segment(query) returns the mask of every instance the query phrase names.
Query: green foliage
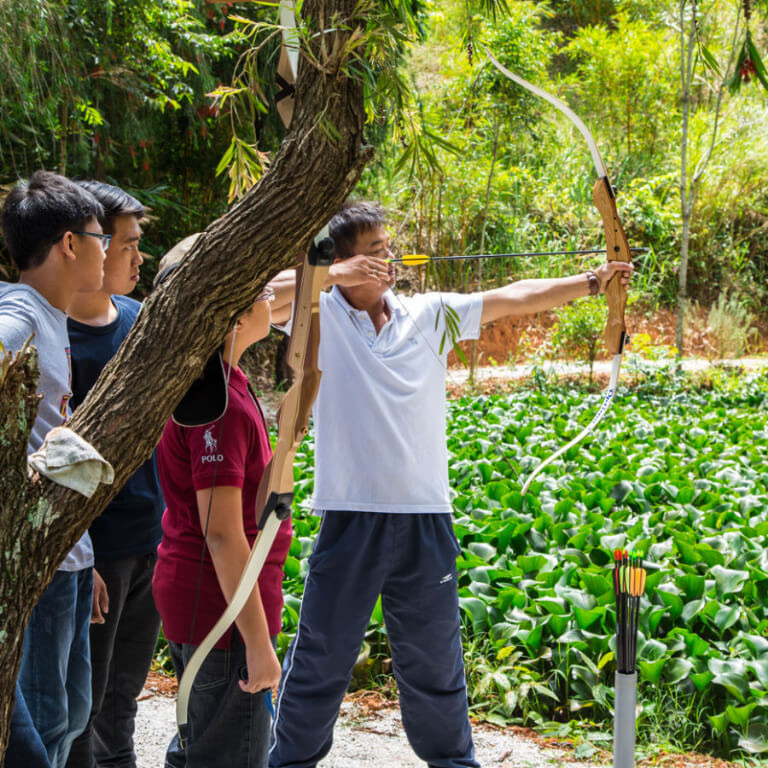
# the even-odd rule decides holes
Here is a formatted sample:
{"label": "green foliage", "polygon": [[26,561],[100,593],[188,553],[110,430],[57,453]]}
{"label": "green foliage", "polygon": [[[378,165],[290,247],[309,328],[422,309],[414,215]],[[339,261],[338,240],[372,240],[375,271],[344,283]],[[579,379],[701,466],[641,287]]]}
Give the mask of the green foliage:
{"label": "green foliage", "polygon": [[134,160],[137,142],[153,140],[147,124],[150,111],[179,110],[183,104],[192,105],[196,94],[193,77],[210,78],[210,62],[228,53],[227,40],[208,32],[193,3],[188,0],[111,0],[104,3],[74,0],[62,4],[44,0],[20,0],[14,4],[0,3],[0,25],[5,41],[0,56],[0,94],[4,105],[0,176],[25,175],[31,168],[43,166],[65,169],[73,163],[85,165],[93,161],[107,171],[116,166],[115,157],[129,151]]}
{"label": "green foliage", "polygon": [[604,302],[598,303],[590,299],[582,299],[567,304],[556,310],[556,321],[550,341],[552,352],[558,358],[565,356],[573,356],[584,359],[589,363],[589,383],[592,383],[594,362],[600,349],[607,316],[607,308]]}
{"label": "green foliage", "polygon": [[[524,499],[520,494],[521,481],[536,463],[590,419],[595,404],[573,390],[519,390],[513,395],[464,399],[451,404],[449,415],[449,472],[454,494],[455,530],[463,551],[458,561],[468,680],[473,711],[491,721],[537,724],[583,718],[588,741],[611,720],[613,697],[614,612],[610,567],[612,549],[627,546],[643,550],[660,569],[650,573],[640,618],[640,740],[658,739],[660,731],[678,747],[696,745],[728,755],[755,754],[767,748],[768,619],[768,377],[744,380],[723,378],[708,392],[689,391],[690,383],[670,376],[657,390],[621,391],[594,439],[562,457]],[[300,509],[312,489],[313,440],[310,433],[297,455],[294,539],[286,568],[284,630],[279,647],[285,650],[296,627],[302,585],[319,520]],[[388,653],[381,614],[374,614],[369,625],[367,666],[377,676]],[[501,449],[518,472],[516,477],[498,453]]]}
{"label": "green foliage", "polygon": [[669,161],[664,157],[671,133],[677,133],[676,108],[670,115],[670,110],[676,99],[678,73],[675,66],[675,39],[668,35],[660,35],[657,27],[641,19],[631,19],[627,12],[621,11],[614,19],[615,29],[600,25],[581,28],[564,50],[576,63],[576,69],[569,81],[580,96],[580,106],[599,127],[599,136],[606,137],[606,145],[615,153],[620,149],[634,163],[663,168]]}
{"label": "green foliage", "polygon": [[[334,54],[334,64],[344,76],[363,82],[367,117],[374,133],[377,126],[387,126],[392,145],[402,149],[394,157],[395,169],[408,168],[410,174],[430,175],[437,167],[436,147],[451,151],[452,147],[424,123],[414,89],[402,66],[406,48],[424,37],[423,17],[426,5],[420,0],[408,3],[361,0],[349,18],[333,17],[327,28],[344,30],[350,33],[344,48]],[[227,96],[231,128],[237,142],[249,148],[249,152],[238,155],[231,152],[222,159],[219,170],[228,167],[231,179],[230,200],[242,194],[259,175],[264,166],[257,137],[250,137],[254,112],[268,110],[265,94],[271,91],[273,59],[283,28],[274,20],[255,20],[236,16],[239,34],[248,42],[248,52],[241,57],[232,88],[217,91],[222,97]],[[302,65],[327,71],[330,54],[323,48],[319,55],[313,42],[318,33],[316,20],[303,20],[299,4],[294,34],[301,51]],[[331,139],[340,136],[338,129],[320,117],[318,125]],[[239,180],[241,172],[234,164],[239,160],[246,174],[244,182]],[[485,5],[492,9],[501,3],[497,0],[486,0]],[[266,57],[258,55],[262,50],[273,53]]]}
{"label": "green foliage", "polygon": [[[226,199],[213,171],[230,138],[216,117],[216,107],[205,94],[231,73],[231,53],[239,41],[227,32],[226,6],[201,6],[189,0],[66,0],[22,0],[0,3],[0,30],[4,43],[0,51],[0,97],[4,106],[0,126],[0,184],[6,187],[41,166],[78,178],[97,178],[120,185],[152,208],[152,218],[142,242],[142,251],[158,257],[176,241],[202,228],[224,210]],[[145,262],[140,290],[151,282],[156,262]],[[14,269],[0,263],[0,276],[14,278]]]}
{"label": "green foliage", "polygon": [[152,670],[168,675],[174,675],[175,671],[171,658],[169,647],[161,626],[158,637],[155,650],[152,661]]}
{"label": "green foliage", "polygon": [[[531,94],[507,81],[486,63],[483,47],[487,44],[506,66],[571,102],[593,131],[618,189],[618,207],[632,244],[653,247],[641,258],[634,289],[651,309],[674,302],[680,242],[678,37],[668,8],[646,0],[559,2],[448,1],[437,4],[361,0],[351,18],[332,21],[354,31],[340,58],[342,71],[364,81],[369,141],[378,148],[376,158],[363,175],[358,195],[381,199],[390,210],[402,248],[436,256],[478,252],[482,241],[487,252],[557,250],[602,244],[602,228],[591,199],[592,166],[585,146],[570,124]],[[6,185],[40,166],[117,183],[152,205],[154,217],[142,247],[154,256],[218,215],[260,177],[284,132],[274,109],[274,74],[281,32],[271,3],[198,4],[189,0],[66,0],[20,0],[0,5],[0,31],[5,43],[0,53],[0,184]],[[757,88],[725,94],[717,143],[701,186],[691,236],[689,295],[705,305],[715,301],[721,288],[750,298],[752,312],[761,313],[768,297],[766,234],[766,106]],[[727,74],[727,54],[734,38],[742,54],[735,71],[760,58],[763,5],[754,7],[747,37],[743,22],[734,30],[735,7],[725,0],[699,3],[696,50],[703,73],[692,92],[694,115],[690,132],[692,167],[707,154],[716,91]],[[516,278],[564,275],[587,265],[548,257],[511,260],[435,263],[423,268],[422,283],[447,288],[491,287]],[[299,27],[304,67],[324,65],[311,57],[308,40],[316,31],[311,23]],[[333,136],[335,126],[319,125]],[[0,264],[0,276],[13,273]]]}
{"label": "green foliage", "polygon": [[759,51],[753,40],[751,31],[747,29],[743,46],[737,59],[733,75],[729,83],[730,91],[736,93],[744,83],[748,83],[754,78],[768,91],[768,74]]}
{"label": "green foliage", "polygon": [[464,655],[467,684],[472,705],[470,710],[473,714],[498,725],[505,725],[513,719],[518,720],[524,725],[538,726],[543,723],[542,713],[558,699],[544,676],[537,668],[539,659],[530,659],[522,648],[507,646],[497,649],[490,645],[481,637],[476,637],[466,649]]}
{"label": "green foliage", "polygon": [[[481,40],[513,71],[557,94],[573,105],[593,132],[618,190],[618,208],[632,245],[648,245],[651,250],[639,257],[633,291],[649,309],[675,304],[681,241],[679,174],[680,122],[679,41],[671,8],[640,0],[634,2],[514,3],[507,16],[490,25],[472,16],[471,36],[475,43],[474,58],[456,55],[467,40],[467,12],[463,3],[445,2],[429,11],[427,39],[412,50],[411,65],[423,115],[458,152],[436,151],[442,174],[401,173],[386,142],[359,186],[359,196],[381,198],[391,211],[401,248],[436,256],[478,252],[485,223],[487,253],[576,248],[602,244],[602,225],[595,213],[590,190],[594,172],[585,145],[568,122],[527,92],[504,80],[482,60]],[[720,133],[697,199],[698,215],[693,218],[688,293],[706,305],[715,300],[722,284],[751,299],[753,311],[763,312],[768,282],[768,262],[763,258],[766,202],[765,132],[758,129],[766,120],[766,104],[754,88],[725,98],[719,124]],[[744,27],[735,28],[734,5],[718,0],[700,6],[697,47],[701,63],[711,62],[691,95],[696,115],[689,130],[692,168],[705,157],[709,147],[717,89],[727,67],[728,48]],[[572,273],[575,265],[566,258],[434,263],[423,268],[422,283],[455,290],[494,286],[520,277],[549,277]],[[490,197],[486,206],[485,190],[490,178]]]}

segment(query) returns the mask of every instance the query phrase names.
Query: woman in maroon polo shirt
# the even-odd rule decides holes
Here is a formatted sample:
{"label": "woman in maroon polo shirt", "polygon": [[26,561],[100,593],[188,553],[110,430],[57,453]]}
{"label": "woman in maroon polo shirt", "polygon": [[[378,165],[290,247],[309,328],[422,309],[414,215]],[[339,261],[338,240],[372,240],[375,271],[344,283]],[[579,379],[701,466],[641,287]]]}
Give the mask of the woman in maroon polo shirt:
{"label": "woman in maroon polo shirt", "polygon": [[[157,449],[160,479],[167,507],[162,520],[163,533],[152,589],[178,679],[193,652],[223,612],[236,587],[257,533],[255,501],[260,479],[272,453],[263,414],[243,372],[236,366],[244,350],[270,331],[270,294],[264,293],[238,321],[224,344],[225,371],[229,374],[227,408],[219,420],[199,427],[182,427],[169,420]],[[189,707],[189,741],[184,751],[175,735],[166,753],[166,766],[192,768],[232,765],[254,768],[266,766],[271,709],[264,695],[253,695],[278,683],[281,669],[273,645],[281,625],[283,567],[291,541],[290,520],[282,525],[259,578],[259,590],[254,590],[239,617],[205,661],[193,686]],[[240,680],[241,669],[247,670],[247,680]]]}

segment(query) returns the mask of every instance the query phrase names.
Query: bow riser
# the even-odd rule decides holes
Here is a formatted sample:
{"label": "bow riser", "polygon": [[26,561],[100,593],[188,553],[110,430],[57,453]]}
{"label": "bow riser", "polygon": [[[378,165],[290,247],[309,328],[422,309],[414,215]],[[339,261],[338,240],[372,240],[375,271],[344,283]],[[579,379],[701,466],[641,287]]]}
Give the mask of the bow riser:
{"label": "bow riser", "polygon": [[282,457],[280,474],[274,478],[266,479],[266,474],[272,475],[274,458],[265,471],[265,479],[261,484],[256,509],[265,509],[267,498],[260,493],[262,487],[278,493],[291,493],[294,485],[293,462],[298,448],[308,430],[309,419],[321,378],[321,372],[318,368],[318,350],[320,334],[319,319],[319,296],[327,276],[329,267],[314,267],[310,280],[303,278],[303,266],[297,270],[296,276],[298,288],[295,307],[310,306],[310,312],[295,315],[287,358],[289,366],[294,373],[294,384],[285,395],[278,411],[278,437],[274,451],[274,457]]}
{"label": "bow riser", "polygon": [[[631,262],[630,249],[626,235],[619,219],[616,207],[616,200],[607,177],[600,177],[593,186],[593,199],[602,219],[606,239],[607,257],[609,261],[620,261]],[[606,349],[611,355],[621,354],[628,338],[624,318],[627,296],[627,292],[621,283],[621,276],[618,272],[609,281],[605,291],[609,314],[605,334]]]}

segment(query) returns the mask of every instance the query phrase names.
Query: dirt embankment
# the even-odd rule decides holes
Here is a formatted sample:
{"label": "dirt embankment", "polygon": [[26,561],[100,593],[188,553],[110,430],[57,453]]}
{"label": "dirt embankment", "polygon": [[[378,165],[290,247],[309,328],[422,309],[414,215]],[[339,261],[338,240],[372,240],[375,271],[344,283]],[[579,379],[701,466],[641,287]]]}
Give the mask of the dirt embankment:
{"label": "dirt embankment", "polygon": [[[512,364],[525,362],[542,347],[548,338],[555,321],[554,312],[545,312],[537,315],[503,319],[485,326],[477,345],[477,366]],[[666,347],[670,349],[675,346],[676,316],[673,310],[663,309],[652,312],[628,311],[626,325],[631,338],[647,334],[649,348]],[[707,311],[701,308],[690,312],[686,319],[682,355],[717,360],[719,347],[717,336],[708,326]],[[768,320],[756,324],[754,334],[748,339],[748,355],[768,354]],[[449,357],[449,367],[462,365],[453,351]],[[462,342],[462,348],[468,361],[472,342]],[[599,360],[607,357],[602,350],[598,355]],[[565,355],[557,354],[560,359]]]}

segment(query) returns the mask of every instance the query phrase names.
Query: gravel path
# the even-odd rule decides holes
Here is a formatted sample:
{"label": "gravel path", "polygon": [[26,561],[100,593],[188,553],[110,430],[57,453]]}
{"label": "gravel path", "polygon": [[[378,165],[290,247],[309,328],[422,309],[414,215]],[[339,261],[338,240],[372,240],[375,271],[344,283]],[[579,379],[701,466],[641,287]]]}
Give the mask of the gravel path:
{"label": "gravel path", "polygon": [[[370,708],[348,699],[344,704],[334,732],[334,744],[330,753],[320,764],[321,768],[422,768],[426,765],[414,755],[405,736],[397,707]],[[473,730],[477,760],[486,768],[556,768],[563,765],[578,768],[606,768],[611,762],[595,763],[576,760],[572,750],[547,747],[510,729],[477,726]],[[162,768],[166,746],[175,730],[175,698],[145,691],[140,698],[136,726],[137,768]],[[480,367],[476,372],[476,380],[521,378],[531,374],[531,365]],[[676,756],[674,766],[724,766],[729,764],[699,756]],[[550,369],[560,375],[586,371],[586,366],[572,363],[553,363]],[[768,358],[735,360],[749,371],[768,366]],[[451,369],[448,384],[463,385],[468,377],[467,369]],[[690,359],[683,362],[686,370],[700,370],[711,366],[707,360]],[[595,373],[609,373],[610,363],[596,362]]]}
{"label": "gravel path", "polygon": [[[532,364],[485,366],[476,368],[475,379],[479,382],[491,379],[520,379],[529,377],[535,368],[544,372],[560,376],[580,374],[587,374],[589,370],[588,364],[562,361],[547,361],[537,365]],[[753,371],[768,367],[768,356],[758,358],[745,358],[723,361],[722,365],[726,367],[740,367],[748,371]],[[702,358],[684,358],[682,362],[683,371],[704,371],[715,366],[712,362]],[[448,384],[462,385],[468,381],[470,371],[465,367],[449,369]],[[612,361],[595,361],[594,374],[610,375]],[[669,366],[669,361],[656,361],[642,360],[643,369],[655,368],[660,370]],[[632,364],[625,358],[622,364],[622,369],[625,373]]]}
{"label": "gravel path", "polygon": [[[333,749],[320,764],[321,768],[423,768],[425,764],[414,755],[405,737],[397,707],[388,707],[375,711],[348,700],[342,705],[342,711],[335,728]],[[596,764],[583,762],[571,763],[573,752],[546,748],[509,730],[480,726],[473,729],[477,760],[486,768],[555,768],[566,764],[579,768],[605,768]],[[136,729],[137,768],[162,768],[166,746],[175,729],[174,698],[146,693],[140,698]]]}

